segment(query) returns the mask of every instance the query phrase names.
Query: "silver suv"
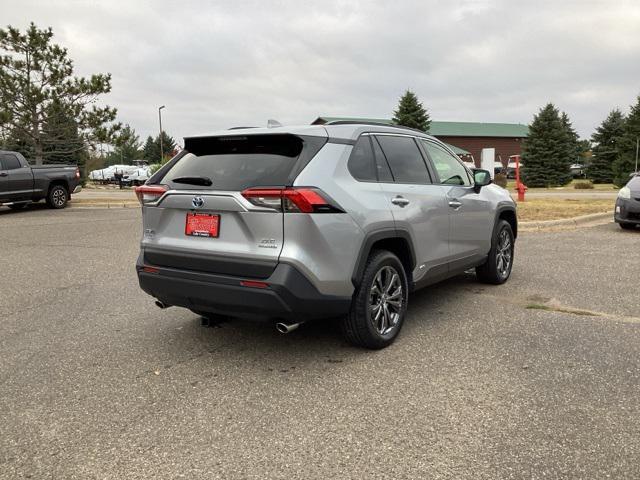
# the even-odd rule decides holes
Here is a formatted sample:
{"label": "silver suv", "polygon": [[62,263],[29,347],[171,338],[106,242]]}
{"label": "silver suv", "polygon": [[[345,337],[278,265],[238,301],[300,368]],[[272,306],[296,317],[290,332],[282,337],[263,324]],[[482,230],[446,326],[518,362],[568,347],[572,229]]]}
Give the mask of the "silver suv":
{"label": "silver suv", "polygon": [[343,331],[350,343],[370,348],[382,348],[395,341],[405,318],[409,292],[474,268],[481,281],[500,285],[509,278],[513,262],[517,224],[515,204],[506,190],[492,184],[487,170],[469,171],[447,145],[430,136],[407,128],[358,123],[338,122],[321,126],[285,127],[228,130],[207,136],[185,138],[185,149],[136,190],[143,212],[143,235],[137,269],[140,286],[162,307],[181,306],[212,320],[221,315],[276,320],[279,331],[288,332],[309,319],[340,317]]}

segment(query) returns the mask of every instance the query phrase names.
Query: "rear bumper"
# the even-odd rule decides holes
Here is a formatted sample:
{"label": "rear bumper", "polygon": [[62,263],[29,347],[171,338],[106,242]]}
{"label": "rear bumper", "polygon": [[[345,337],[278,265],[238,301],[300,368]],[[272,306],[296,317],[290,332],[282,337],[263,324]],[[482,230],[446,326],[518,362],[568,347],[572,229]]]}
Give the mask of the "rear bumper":
{"label": "rear bumper", "polygon": [[615,223],[627,223],[640,225],[640,201],[632,199],[623,199],[617,198],[614,216]]}
{"label": "rear bumper", "polygon": [[140,287],[147,293],[168,305],[184,307],[196,311],[262,319],[276,318],[298,321],[339,316],[347,314],[352,298],[322,295],[304,275],[293,266],[286,264],[279,264],[268,279],[261,280],[269,286],[265,288],[248,287],[240,285],[244,278],[222,275],[218,275],[171,268],[157,267],[157,273],[150,273],[143,270],[144,266],[139,258],[136,266]]}

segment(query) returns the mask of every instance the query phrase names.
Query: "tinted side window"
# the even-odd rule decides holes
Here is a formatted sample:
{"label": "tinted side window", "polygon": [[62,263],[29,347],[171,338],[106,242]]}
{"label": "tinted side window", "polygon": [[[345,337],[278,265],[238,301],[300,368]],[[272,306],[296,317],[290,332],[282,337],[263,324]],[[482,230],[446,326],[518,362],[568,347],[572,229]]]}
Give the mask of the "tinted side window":
{"label": "tinted side window", "polygon": [[11,170],[23,167],[16,156],[11,154],[4,154],[0,156],[0,162],[2,165],[2,169],[7,170]]}
{"label": "tinted side window", "polygon": [[466,169],[457,158],[444,150],[429,142],[421,140],[427,151],[433,163],[442,184],[471,186],[471,182]]}
{"label": "tinted side window", "polygon": [[390,170],[386,159],[375,137],[371,137],[374,152],[376,161],[376,166],[378,177],[378,182],[393,183],[394,180]]}
{"label": "tinted side window", "polygon": [[428,172],[421,153],[412,137],[405,137],[380,135],[375,137],[377,138],[388,162],[396,183],[421,183],[419,184],[431,183]]}
{"label": "tinted side window", "polygon": [[354,146],[348,162],[348,168],[352,176],[359,181],[372,182],[376,182],[377,180],[373,153],[370,140],[368,136],[361,136]]}

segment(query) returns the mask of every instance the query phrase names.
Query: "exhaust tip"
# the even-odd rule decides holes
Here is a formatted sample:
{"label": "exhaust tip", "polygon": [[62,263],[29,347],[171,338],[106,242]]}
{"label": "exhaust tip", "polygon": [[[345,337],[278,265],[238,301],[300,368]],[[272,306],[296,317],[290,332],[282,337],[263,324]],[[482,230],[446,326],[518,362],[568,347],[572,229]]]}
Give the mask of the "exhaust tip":
{"label": "exhaust tip", "polygon": [[165,309],[169,307],[171,305],[168,305],[158,300],[156,300],[155,303],[155,305],[161,309]]}
{"label": "exhaust tip", "polygon": [[276,328],[280,333],[285,334],[289,333],[299,327],[301,323],[296,323],[288,324],[283,322],[279,322],[277,323],[276,324]]}

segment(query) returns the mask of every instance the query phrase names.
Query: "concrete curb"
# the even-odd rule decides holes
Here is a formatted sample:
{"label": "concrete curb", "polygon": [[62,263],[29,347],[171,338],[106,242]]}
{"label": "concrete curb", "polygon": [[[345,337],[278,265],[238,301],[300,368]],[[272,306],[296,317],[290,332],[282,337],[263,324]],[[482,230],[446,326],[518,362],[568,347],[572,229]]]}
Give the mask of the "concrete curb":
{"label": "concrete curb", "polygon": [[140,206],[138,202],[114,201],[109,202],[99,201],[94,202],[84,201],[73,201],[69,203],[69,207],[76,208],[103,208],[107,209],[124,208],[137,208]]}
{"label": "concrete curb", "polygon": [[520,222],[518,225],[519,229],[526,230],[534,230],[561,227],[576,227],[595,224],[606,223],[613,220],[613,212],[606,212],[604,213],[598,213],[562,219],[542,221]]}

